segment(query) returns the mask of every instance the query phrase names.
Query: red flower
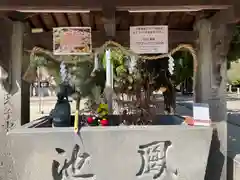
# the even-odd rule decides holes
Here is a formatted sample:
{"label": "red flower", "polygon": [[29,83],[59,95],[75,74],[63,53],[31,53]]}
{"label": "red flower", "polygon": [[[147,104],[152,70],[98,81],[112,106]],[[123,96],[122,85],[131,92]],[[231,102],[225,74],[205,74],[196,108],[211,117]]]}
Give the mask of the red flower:
{"label": "red flower", "polygon": [[94,120],[93,117],[88,117],[87,120],[88,123],[91,124],[95,121]]}
{"label": "red flower", "polygon": [[101,121],[100,119],[100,124],[103,126],[107,126],[108,124],[108,120],[106,119],[102,119]]}
{"label": "red flower", "polygon": [[186,118],[184,119],[185,123],[186,123],[190,126],[194,126],[194,121],[192,117],[187,116],[183,118]]}

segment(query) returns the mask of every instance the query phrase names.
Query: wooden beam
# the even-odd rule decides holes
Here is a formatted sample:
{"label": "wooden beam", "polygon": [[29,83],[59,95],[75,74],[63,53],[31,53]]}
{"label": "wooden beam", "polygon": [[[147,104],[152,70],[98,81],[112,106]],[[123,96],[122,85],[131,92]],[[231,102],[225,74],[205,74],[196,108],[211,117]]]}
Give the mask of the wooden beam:
{"label": "wooden beam", "polygon": [[186,0],[169,0],[165,1],[149,0],[148,1],[144,0],[116,0],[112,1],[106,0],[67,0],[69,1],[63,0],[34,0],[36,1],[30,0],[1,0],[0,3],[0,8],[6,10],[10,10],[29,9],[33,10],[34,9],[42,9],[46,10],[47,9],[51,10],[56,9],[67,10],[65,9],[71,10],[75,8],[76,9],[100,9],[102,8],[104,4],[111,3],[116,7],[118,8],[127,7],[147,7],[151,6],[150,7],[177,6],[201,6],[209,6],[208,8],[214,7],[218,6],[231,5],[237,0]]}
{"label": "wooden beam", "polygon": [[8,12],[4,15],[6,16],[10,19],[14,21],[25,21],[29,18],[38,14],[34,13],[23,13],[16,11],[10,11],[12,12]]}
{"label": "wooden beam", "polygon": [[83,26],[87,26],[92,27],[90,20],[90,13],[79,13],[79,16],[83,25]]}
{"label": "wooden beam", "polygon": [[106,40],[114,40],[116,35],[116,25],[115,12],[116,12],[115,8],[114,8],[110,6],[111,7],[103,8],[103,15],[102,20],[104,27],[105,32],[104,32]]}
{"label": "wooden beam", "polygon": [[236,23],[237,18],[238,19],[235,15],[235,11],[233,7],[221,10],[214,15],[214,16],[210,18],[210,20],[212,24],[212,29],[218,29],[221,25],[225,24]]}
{"label": "wooden beam", "polygon": [[131,19],[132,19],[129,12],[125,11],[122,12],[118,11],[116,13],[116,24],[119,24],[119,27],[118,25],[119,30],[125,30],[129,29],[129,27],[131,23]]}
{"label": "wooden beam", "polygon": [[151,25],[155,24],[154,20],[155,20],[156,13],[154,12],[149,12],[151,13],[146,13],[142,16],[145,16],[143,17],[143,21],[144,25]]}
{"label": "wooden beam", "polygon": [[[170,29],[169,34],[169,44],[189,43],[193,44],[196,38],[196,32],[192,31],[171,31]],[[27,34],[26,36],[31,39],[32,39],[33,42],[35,42],[34,46],[40,46],[47,49],[52,50],[52,33],[50,30],[49,32],[37,33]],[[129,42],[130,38],[129,35],[129,31],[117,31],[116,33],[115,40],[121,44],[127,47],[129,47]],[[105,41],[105,37],[103,32],[97,31],[93,31],[92,33],[92,37],[93,47],[98,47],[102,45]]]}
{"label": "wooden beam", "polygon": [[134,13],[133,20],[133,26],[140,26],[142,23],[143,25],[142,18],[143,20],[142,16],[143,18],[143,13]]}
{"label": "wooden beam", "polygon": [[223,9],[221,10],[212,17],[211,16],[210,20],[212,23],[212,28],[214,29],[218,29],[221,25],[226,24],[234,24],[240,22],[240,10],[239,12],[240,6],[240,1],[238,0],[236,0],[236,1],[233,6],[229,7],[230,8]]}
{"label": "wooden beam", "polygon": [[233,7],[234,9],[234,13],[236,21],[239,22],[240,20],[240,10],[239,12],[240,6],[240,1],[238,0],[236,0],[234,6]]}

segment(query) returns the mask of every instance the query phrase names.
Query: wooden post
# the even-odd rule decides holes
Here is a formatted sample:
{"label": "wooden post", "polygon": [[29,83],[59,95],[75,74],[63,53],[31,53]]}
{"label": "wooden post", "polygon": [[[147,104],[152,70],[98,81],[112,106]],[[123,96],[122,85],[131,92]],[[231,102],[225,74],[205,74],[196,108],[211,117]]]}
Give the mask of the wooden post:
{"label": "wooden post", "polygon": [[[21,125],[23,125],[29,122],[30,122],[30,105],[31,89],[31,85],[30,83],[25,81],[21,78],[21,82],[22,84],[21,89],[22,87],[21,96]],[[29,65],[30,61],[30,54],[29,52],[25,52],[24,49],[32,49],[34,42],[33,42],[34,40],[30,38],[29,34],[32,34],[31,29],[29,26],[25,25],[23,26],[22,24],[23,37],[22,35],[23,40],[22,45],[23,45],[22,50],[23,54],[22,61],[21,74],[22,76],[20,77],[23,77]]]}
{"label": "wooden post", "polygon": [[114,40],[116,35],[116,26],[115,13],[116,9],[109,4],[108,5],[106,4],[104,8],[103,6],[103,18],[102,20],[104,24],[105,40]]}
{"label": "wooden post", "polygon": [[223,23],[215,29],[212,28],[212,21],[204,19],[198,21],[196,26],[199,34],[198,45],[198,63],[199,65],[195,80],[196,80],[195,97],[195,102],[208,103],[210,107],[210,114],[214,130],[210,153],[208,163],[205,180],[227,180],[226,173],[227,149],[227,113],[225,93],[226,91],[226,57],[228,50],[229,44],[232,36],[232,32],[227,25]]}
{"label": "wooden post", "polygon": [[[23,83],[22,82],[22,78],[23,58],[23,45],[24,25],[20,22],[13,22],[12,43],[11,53],[12,63],[12,78],[13,84],[9,101],[12,105],[12,111],[13,109],[12,118],[11,116],[12,121],[10,126],[17,127],[15,126],[20,126],[22,125],[21,121],[22,117],[22,99],[26,102],[23,103],[27,103],[26,101],[27,100],[22,97],[23,93],[22,88]],[[26,109],[23,110],[26,111]]]}
{"label": "wooden post", "polygon": [[[23,125],[29,122],[30,122],[30,98],[31,94],[30,89],[30,83],[27,82],[23,80],[21,80],[22,85],[21,90],[21,125]],[[22,76],[20,77],[23,77],[24,73],[27,69],[28,65],[29,65],[30,55],[25,52],[23,55],[21,72]]]}

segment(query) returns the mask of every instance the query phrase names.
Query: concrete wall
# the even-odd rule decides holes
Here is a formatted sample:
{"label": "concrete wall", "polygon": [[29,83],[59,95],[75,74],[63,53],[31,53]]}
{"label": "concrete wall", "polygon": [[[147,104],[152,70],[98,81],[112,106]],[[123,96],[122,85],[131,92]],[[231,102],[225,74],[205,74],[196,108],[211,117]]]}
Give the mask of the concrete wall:
{"label": "concrete wall", "polygon": [[204,180],[211,138],[212,138],[212,129],[208,127],[192,127],[176,125],[175,126],[109,127],[88,127],[82,128],[79,136],[75,135],[72,128],[22,128],[13,130],[8,134],[11,156],[14,163],[13,173],[18,180],[63,180],[64,177],[72,180],[83,179],[94,180],[92,179],[103,180],[132,180],[136,179],[148,180],[152,179],[171,180]]}

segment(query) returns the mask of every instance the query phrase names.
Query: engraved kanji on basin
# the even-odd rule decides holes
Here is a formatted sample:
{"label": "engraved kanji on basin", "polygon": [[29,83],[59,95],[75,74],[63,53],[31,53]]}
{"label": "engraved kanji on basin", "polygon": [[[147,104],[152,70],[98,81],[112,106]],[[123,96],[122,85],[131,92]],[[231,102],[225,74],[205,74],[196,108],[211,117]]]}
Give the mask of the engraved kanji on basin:
{"label": "engraved kanji on basin", "polygon": [[[89,165],[90,159],[90,155],[87,153],[86,152],[82,153],[80,150],[80,149],[79,145],[76,144],[73,149],[72,154],[70,159],[65,159],[65,160],[62,166],[58,161],[54,160],[53,159],[52,168],[52,175],[54,180],[78,180],[82,179],[87,180],[95,180],[95,174],[92,173],[87,171],[86,173],[85,168],[87,166],[91,166]],[[57,148],[55,149],[59,155],[63,155],[65,154],[65,150],[61,149],[62,148]]]}
{"label": "engraved kanji on basin", "polygon": [[144,145],[140,145],[139,148],[138,153],[140,153],[142,161],[139,172],[135,175],[139,177],[140,177],[144,175],[149,175],[149,174],[153,176],[153,179],[160,179],[165,176],[168,176],[170,171],[171,176],[177,176],[177,170],[173,172],[167,168],[167,157],[166,159],[167,150],[171,144],[171,142],[169,141],[154,141],[154,142]]}

